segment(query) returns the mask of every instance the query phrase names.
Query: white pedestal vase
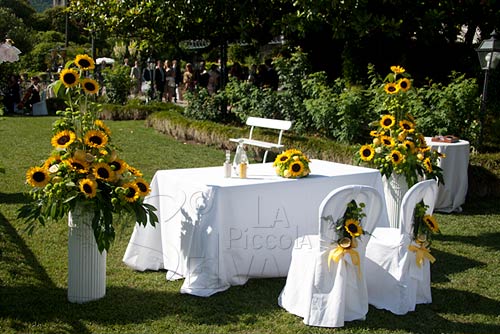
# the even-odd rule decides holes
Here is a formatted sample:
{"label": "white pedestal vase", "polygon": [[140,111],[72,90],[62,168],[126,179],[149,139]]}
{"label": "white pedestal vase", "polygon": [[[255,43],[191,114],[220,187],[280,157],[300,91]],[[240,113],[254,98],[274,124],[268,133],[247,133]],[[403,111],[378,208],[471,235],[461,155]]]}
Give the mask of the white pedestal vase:
{"label": "white pedestal vase", "polygon": [[406,181],[406,177],[403,175],[393,173],[388,179],[384,175],[382,179],[383,180],[384,192],[386,203],[388,216],[390,227],[397,228],[399,227],[399,219],[401,203],[403,198],[405,194],[408,190],[408,186]]}
{"label": "white pedestal vase", "polygon": [[94,236],[92,225],[93,211],[87,206],[81,203],[77,203],[74,209],[68,215],[69,234],[68,239],[68,301],[76,303],[83,303],[102,298],[106,292],[106,251],[99,252]]}

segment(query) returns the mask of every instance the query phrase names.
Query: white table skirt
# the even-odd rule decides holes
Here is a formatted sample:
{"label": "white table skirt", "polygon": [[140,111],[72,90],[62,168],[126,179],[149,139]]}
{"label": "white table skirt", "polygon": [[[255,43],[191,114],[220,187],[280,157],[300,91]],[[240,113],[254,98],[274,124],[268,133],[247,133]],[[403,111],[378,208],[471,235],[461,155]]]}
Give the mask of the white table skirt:
{"label": "white table skirt", "polygon": [[[245,284],[250,277],[286,277],[295,239],[304,235],[318,233],[318,212],[321,201],[332,190],[348,184],[360,184],[372,186],[383,196],[383,188],[380,174],[378,170],[317,160],[312,160],[310,166],[312,173],[304,179],[285,179],[277,176],[271,163],[249,165],[247,179],[224,178],[223,167],[169,170],[161,170],[156,173],[151,184],[152,192],[145,200],[156,207],[160,223],[156,227],[136,225],[123,258],[125,264],[138,271],[167,269],[167,279],[186,278],[180,292],[201,296],[209,296],[217,292],[225,290],[231,286]],[[379,226],[388,226],[385,206]]]}
{"label": "white table skirt", "polygon": [[435,211],[445,212],[449,213],[454,211],[461,212],[461,205],[465,203],[468,187],[468,174],[469,154],[470,146],[468,141],[463,140],[453,143],[433,142],[431,137],[426,137],[426,141],[428,146],[437,151],[446,155],[445,159],[440,159],[439,165],[443,170],[443,176],[445,184],[439,186],[438,194],[435,206]]}

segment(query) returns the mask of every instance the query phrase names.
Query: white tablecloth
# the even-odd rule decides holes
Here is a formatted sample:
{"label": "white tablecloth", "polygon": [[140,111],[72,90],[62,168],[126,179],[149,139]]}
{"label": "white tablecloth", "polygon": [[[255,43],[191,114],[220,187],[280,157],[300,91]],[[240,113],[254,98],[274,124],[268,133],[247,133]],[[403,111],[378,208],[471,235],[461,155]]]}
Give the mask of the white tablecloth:
{"label": "white tablecloth", "polygon": [[[341,186],[352,184],[371,185],[383,195],[383,188],[380,174],[378,170],[317,160],[312,160],[310,166],[312,174],[302,179],[286,179],[276,176],[271,163],[249,165],[247,179],[224,178],[223,167],[168,170],[161,170],[156,173],[151,184],[152,192],[145,200],[156,207],[160,223],[156,227],[136,225],[123,259],[125,264],[139,271],[167,269],[167,279],[186,278],[180,292],[201,296],[209,296],[217,292],[225,290],[231,286],[245,284],[250,277],[285,277],[288,271],[294,240],[304,235],[318,233],[318,212],[320,203],[329,192]],[[385,207],[381,226],[388,226]]]}
{"label": "white tablecloth", "polygon": [[446,155],[445,159],[440,159],[439,165],[443,170],[443,175],[445,184],[439,186],[438,194],[434,210],[448,213],[454,211],[461,212],[461,205],[465,203],[465,199],[467,194],[468,185],[468,181],[469,147],[469,141],[461,140],[455,143],[433,142],[431,137],[426,137],[426,141],[428,146],[437,151]]}

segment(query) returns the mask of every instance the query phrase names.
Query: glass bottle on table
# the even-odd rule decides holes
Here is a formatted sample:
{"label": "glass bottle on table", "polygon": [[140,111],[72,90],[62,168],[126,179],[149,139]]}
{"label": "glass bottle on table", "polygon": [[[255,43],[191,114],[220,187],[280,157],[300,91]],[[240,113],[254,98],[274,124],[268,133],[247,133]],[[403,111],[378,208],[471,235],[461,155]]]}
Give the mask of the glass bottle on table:
{"label": "glass bottle on table", "polygon": [[242,152],[246,151],[245,150],[244,147],[243,142],[244,141],[240,140],[236,149],[236,151],[233,162],[233,168],[234,172],[238,177],[239,175],[239,168],[242,156]]}
{"label": "glass bottle on table", "polygon": [[230,151],[228,150],[226,150],[226,155],[224,165],[223,163],[224,169],[224,177],[226,178],[230,178],[231,176],[231,168],[230,155]]}
{"label": "glass bottle on table", "polygon": [[247,178],[248,159],[247,156],[246,152],[243,148],[241,155],[241,157],[239,167],[239,177],[242,178]]}

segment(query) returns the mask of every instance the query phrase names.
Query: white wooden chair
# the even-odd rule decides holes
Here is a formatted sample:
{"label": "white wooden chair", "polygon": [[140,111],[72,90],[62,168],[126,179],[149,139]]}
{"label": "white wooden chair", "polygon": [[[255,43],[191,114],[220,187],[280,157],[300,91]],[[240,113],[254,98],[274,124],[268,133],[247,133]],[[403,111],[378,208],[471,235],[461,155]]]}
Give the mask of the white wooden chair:
{"label": "white wooden chair", "polygon": [[408,247],[412,244],[413,226],[413,215],[416,204],[423,200],[428,207],[426,214],[432,214],[438,191],[437,181],[433,180],[427,180],[418,183],[409,189],[403,198],[401,207],[399,227],[379,227],[375,229],[368,243],[366,251],[366,268],[369,303],[377,308],[388,310],[395,314],[402,315],[415,310],[416,304],[432,302],[430,283],[430,263],[425,259],[421,267],[416,266],[416,252],[409,251]]}
{"label": "white wooden chair", "polygon": [[[281,149],[285,146],[281,144],[283,132],[291,128],[292,123],[291,121],[271,119],[255,117],[247,117],[246,125],[250,126],[250,130],[248,138],[230,138],[230,141],[238,143],[243,142],[243,144],[248,145],[259,147],[266,149],[263,158],[263,163],[265,163],[267,158],[268,151],[272,149]],[[263,128],[279,130],[277,142],[270,142],[259,140],[255,140],[253,137],[255,127]]]}
{"label": "white wooden chair", "polygon": [[356,249],[360,257],[359,267],[354,264],[350,254],[344,253],[343,257],[337,262],[332,262],[328,267],[328,257],[331,250],[336,248],[338,239],[337,232],[328,222],[320,218],[331,215],[334,222],[344,215],[348,203],[354,200],[358,203],[365,203],[364,211],[366,215],[361,224],[364,230],[371,233],[380,218],[384,202],[381,195],[373,188],[361,185],[352,185],[342,187],[333,191],[325,197],[319,208],[319,235],[307,235],[296,240],[292,254],[292,258],[285,286],[278,299],[278,304],[289,312],[302,317],[305,324],[313,326],[328,327],[342,327],[345,321],[364,320],[368,310],[368,297],[364,271],[364,262],[365,248],[370,235],[363,235],[357,238],[358,242]]}

